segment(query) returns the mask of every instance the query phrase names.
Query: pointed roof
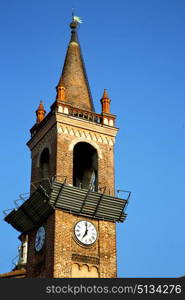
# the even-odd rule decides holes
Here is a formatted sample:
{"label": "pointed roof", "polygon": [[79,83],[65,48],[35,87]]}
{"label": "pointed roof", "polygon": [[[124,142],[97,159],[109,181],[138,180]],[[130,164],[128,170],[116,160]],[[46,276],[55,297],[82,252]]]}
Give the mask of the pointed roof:
{"label": "pointed roof", "polygon": [[45,112],[44,108],[43,101],[41,100],[39,105],[37,111],[41,111]]}
{"label": "pointed roof", "polygon": [[106,89],[105,88],[103,94],[102,99],[109,99],[108,94]]}
{"label": "pointed roof", "polygon": [[78,22],[73,19],[70,25],[71,31],[71,39],[69,43],[62,72],[57,88],[60,86],[66,87],[65,94],[65,101],[74,106],[87,110],[94,111],[94,107],[90,89],[84,63],[82,54],[80,44],[78,40],[77,32]]}

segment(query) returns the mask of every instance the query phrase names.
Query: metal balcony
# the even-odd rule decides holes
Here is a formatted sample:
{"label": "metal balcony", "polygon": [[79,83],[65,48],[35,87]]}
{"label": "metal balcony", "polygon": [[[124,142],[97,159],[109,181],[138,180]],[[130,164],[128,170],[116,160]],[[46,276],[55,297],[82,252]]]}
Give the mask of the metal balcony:
{"label": "metal balcony", "polygon": [[106,221],[117,222],[122,222],[126,219],[125,209],[130,196],[130,192],[127,192],[127,198],[124,199],[85,189],[83,189],[64,183],[53,181],[50,186],[49,190],[40,185],[32,195],[20,206],[14,209],[5,217],[5,221],[9,223],[17,230],[23,233],[26,233],[36,227],[42,222],[57,208],[70,213]]}

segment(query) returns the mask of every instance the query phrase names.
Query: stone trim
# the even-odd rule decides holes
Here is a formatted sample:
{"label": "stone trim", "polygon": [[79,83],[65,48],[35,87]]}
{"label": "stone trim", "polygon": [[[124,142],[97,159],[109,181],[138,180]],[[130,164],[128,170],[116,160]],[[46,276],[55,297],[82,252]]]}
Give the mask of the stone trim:
{"label": "stone trim", "polygon": [[94,257],[82,255],[74,253],[72,255],[72,261],[80,262],[85,263],[89,263],[95,265],[93,264],[98,265],[99,265],[99,259],[98,257]]}
{"label": "stone trim", "polygon": [[101,134],[92,132],[93,131],[82,129],[78,129],[71,126],[60,125],[57,129],[57,133],[60,135],[61,134],[66,134],[77,137],[78,138],[85,139],[86,142],[87,140],[102,143],[107,144],[113,146],[115,142],[115,138]]}

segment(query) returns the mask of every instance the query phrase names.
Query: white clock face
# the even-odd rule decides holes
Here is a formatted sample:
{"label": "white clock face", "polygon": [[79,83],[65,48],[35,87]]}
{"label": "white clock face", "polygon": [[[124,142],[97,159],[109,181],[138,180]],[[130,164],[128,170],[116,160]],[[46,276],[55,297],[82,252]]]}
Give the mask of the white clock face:
{"label": "white clock face", "polygon": [[96,241],[97,237],[97,231],[95,227],[91,222],[83,220],[81,220],[75,224],[74,231],[76,239],[81,243],[88,246],[89,245],[91,245]]}
{"label": "white clock face", "polygon": [[35,250],[38,252],[42,249],[44,244],[45,238],[45,229],[42,225],[38,230],[36,234],[35,241]]}

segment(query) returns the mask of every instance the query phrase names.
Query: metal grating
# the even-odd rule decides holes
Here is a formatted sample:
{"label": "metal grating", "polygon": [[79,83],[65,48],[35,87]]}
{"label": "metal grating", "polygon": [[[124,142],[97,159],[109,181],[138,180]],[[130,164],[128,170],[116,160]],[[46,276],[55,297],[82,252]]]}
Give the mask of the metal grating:
{"label": "metal grating", "polygon": [[5,221],[9,223],[17,230],[21,232],[27,232],[35,227],[50,214],[53,210],[52,206],[49,203],[49,197],[45,192],[41,186],[30,196],[30,198],[23,203],[19,208],[15,209],[5,217]]}
{"label": "metal grating", "polygon": [[28,232],[37,226],[43,221],[56,209],[61,209],[70,213],[86,216],[97,219],[110,221],[117,222],[123,222],[127,216],[124,212],[126,206],[130,195],[130,191],[127,199],[123,199],[108,195],[83,189],[54,181],[51,185],[49,196],[41,185],[37,190],[31,195],[29,199],[24,202],[20,207],[13,210],[5,217],[5,221],[9,223],[17,230],[24,233]]}
{"label": "metal grating", "polygon": [[99,219],[102,219],[116,222],[123,222],[127,215],[124,213],[124,209],[127,203],[127,200],[119,198],[112,196],[90,191],[85,189],[81,189],[77,187],[71,186],[66,184],[62,184],[57,182],[53,182],[51,189],[50,199],[50,203],[52,203],[56,208],[60,208],[71,212],[77,214],[85,215]]}

